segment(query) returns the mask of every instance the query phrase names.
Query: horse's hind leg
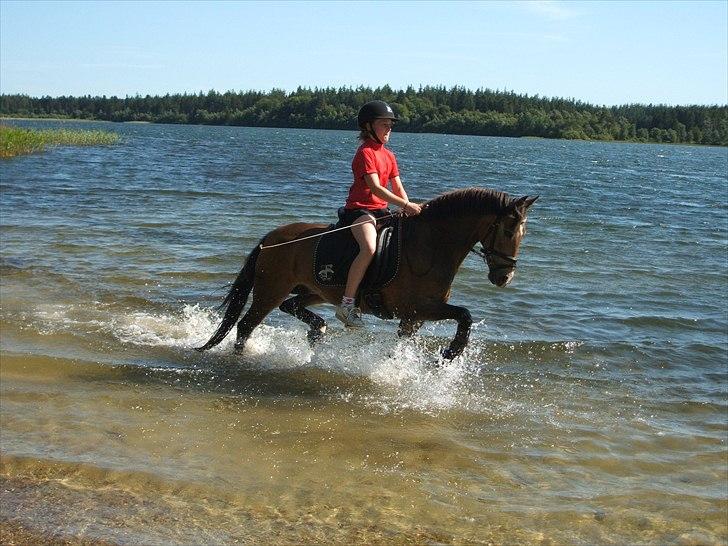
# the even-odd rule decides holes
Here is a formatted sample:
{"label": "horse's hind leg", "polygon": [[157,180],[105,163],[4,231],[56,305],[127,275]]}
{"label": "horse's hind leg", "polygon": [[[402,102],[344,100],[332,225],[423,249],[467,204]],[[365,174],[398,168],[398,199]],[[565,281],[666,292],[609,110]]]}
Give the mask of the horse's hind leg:
{"label": "horse's hind leg", "polygon": [[249,309],[237,325],[237,335],[235,345],[235,352],[239,353],[243,351],[245,343],[253,331],[273,309],[275,309],[288,294],[290,292],[286,290],[285,294],[277,298],[269,295],[264,296],[260,296],[260,292],[254,295],[253,300]]}
{"label": "horse's hind leg", "polygon": [[286,300],[280,305],[279,309],[297,318],[310,326],[307,336],[310,344],[312,345],[323,337],[326,329],[326,323],[324,319],[306,308],[307,306],[324,302],[317,294],[302,294],[293,297]]}

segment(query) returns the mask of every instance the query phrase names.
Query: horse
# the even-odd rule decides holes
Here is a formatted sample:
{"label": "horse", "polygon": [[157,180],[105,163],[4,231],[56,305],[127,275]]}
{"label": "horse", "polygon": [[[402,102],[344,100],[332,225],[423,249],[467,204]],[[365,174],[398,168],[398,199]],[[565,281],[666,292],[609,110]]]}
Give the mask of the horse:
{"label": "horse", "polygon": [[[481,256],[488,268],[488,280],[498,287],[506,287],[514,277],[520,245],[525,233],[527,211],[539,196],[512,198],[506,193],[484,188],[466,188],[445,193],[423,204],[419,216],[401,217],[402,245],[400,263],[396,276],[380,291],[382,302],[393,316],[400,319],[398,334],[401,338],[413,336],[425,321],[457,320],[456,335],[442,353],[444,359],[451,360],[462,354],[468,342],[473,319],[467,308],[448,304],[452,283],[457,271],[469,252],[474,251]],[[318,237],[326,232],[328,226],[323,224],[294,223],[279,227],[265,235],[249,255],[220,308],[225,310],[221,323],[210,339],[197,351],[205,351],[220,343],[237,322],[236,353],[242,352],[247,339],[270,312],[277,308],[301,320],[309,326],[308,339],[312,344],[321,339],[326,330],[326,320],[309,310],[309,306],[325,303],[338,304],[343,296],[343,287],[324,287],[316,283],[313,264],[315,243]],[[252,290],[252,303],[242,319],[238,322]],[[372,313],[366,302],[361,302],[362,313]],[[473,248],[478,242],[481,246],[480,252]]]}

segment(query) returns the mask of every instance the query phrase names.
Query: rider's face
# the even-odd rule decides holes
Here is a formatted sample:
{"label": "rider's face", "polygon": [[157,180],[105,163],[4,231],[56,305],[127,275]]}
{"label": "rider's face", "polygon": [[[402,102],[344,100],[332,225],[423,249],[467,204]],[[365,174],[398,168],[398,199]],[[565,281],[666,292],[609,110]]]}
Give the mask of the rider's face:
{"label": "rider's face", "polygon": [[388,142],[394,123],[391,119],[376,119],[372,124],[373,130],[381,142],[385,144]]}

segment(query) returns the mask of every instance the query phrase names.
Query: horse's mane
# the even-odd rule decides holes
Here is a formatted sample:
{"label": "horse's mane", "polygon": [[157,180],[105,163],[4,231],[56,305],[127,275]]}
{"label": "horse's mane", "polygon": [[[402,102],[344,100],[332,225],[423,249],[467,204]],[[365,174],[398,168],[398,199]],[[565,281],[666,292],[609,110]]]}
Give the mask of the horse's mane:
{"label": "horse's mane", "polygon": [[433,199],[424,204],[420,217],[430,219],[435,219],[466,214],[475,214],[479,215],[490,214],[501,214],[515,200],[506,193],[484,188],[466,188],[448,192]]}

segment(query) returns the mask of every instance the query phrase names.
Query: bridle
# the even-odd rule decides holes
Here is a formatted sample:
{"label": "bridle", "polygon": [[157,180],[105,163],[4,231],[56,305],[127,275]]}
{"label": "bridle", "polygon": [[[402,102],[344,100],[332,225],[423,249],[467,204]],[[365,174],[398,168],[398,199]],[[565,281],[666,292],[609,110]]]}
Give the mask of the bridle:
{"label": "bridle", "polygon": [[[517,259],[513,256],[495,250],[495,243],[499,234],[503,234],[513,238],[514,232],[505,229],[503,225],[504,216],[500,215],[496,219],[489,227],[485,235],[483,240],[480,241],[481,249],[474,248],[470,250],[481,257],[491,272],[503,269],[515,269],[517,264]],[[489,242],[484,242],[489,238]]]}

